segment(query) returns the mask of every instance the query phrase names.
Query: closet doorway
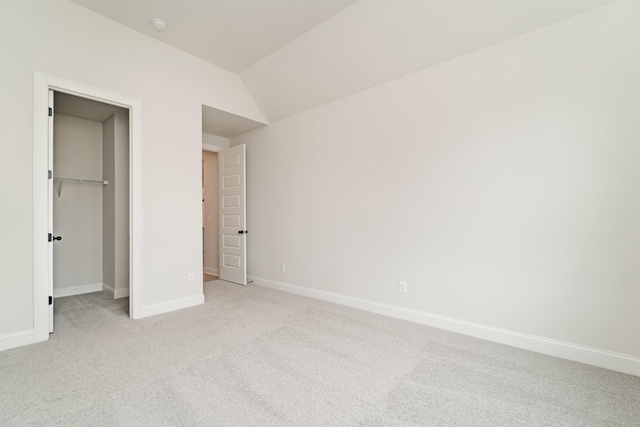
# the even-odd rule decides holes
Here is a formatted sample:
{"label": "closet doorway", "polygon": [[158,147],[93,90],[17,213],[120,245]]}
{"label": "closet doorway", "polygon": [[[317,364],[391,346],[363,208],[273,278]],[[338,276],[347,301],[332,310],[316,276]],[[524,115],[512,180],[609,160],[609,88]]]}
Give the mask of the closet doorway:
{"label": "closet doorway", "polygon": [[[52,113],[53,127],[52,151],[53,155],[53,247],[53,297],[54,313],[56,299],[70,296],[100,292],[106,293],[91,300],[99,302],[106,297],[114,299],[127,298],[129,294],[129,234],[129,109],[60,92],[51,91],[54,105]],[[128,303],[124,301],[123,309],[128,313]],[[50,322],[50,332],[53,332],[53,322]]]}
{"label": "closet doorway", "polygon": [[[54,283],[54,261],[57,265],[59,260],[54,259],[54,244],[61,252],[63,241],[67,250],[76,236],[102,238],[102,245],[95,245],[88,252],[95,256],[88,265],[82,265],[86,270],[73,273],[62,266],[56,267],[56,296],[83,291],[89,292],[100,287],[110,292],[113,287],[113,297],[123,297],[128,291],[114,281],[113,286],[109,286],[109,275],[128,276],[129,317],[135,319],[144,317],[141,284],[141,173],[140,169],[141,149],[142,105],[139,100],[41,73],[35,71],[34,100],[34,266],[33,274],[34,298],[34,317],[33,342],[48,340],[53,319]],[[106,170],[100,162],[94,159],[86,161],[92,168],[63,170],[62,164],[77,168],[82,161],[72,160],[54,151],[54,99],[56,94],[73,96],[83,101],[96,101],[123,113],[128,120],[128,147],[124,150],[129,157],[123,169],[128,173],[128,181],[120,179],[128,193],[128,209],[118,210],[122,224],[128,226],[128,237],[124,244],[128,249],[128,255],[122,257],[126,250],[118,252],[121,258],[126,258],[124,264],[129,273],[114,269],[112,274],[104,269],[106,248],[104,235],[107,224],[101,223],[102,228],[96,225],[96,218],[90,214],[100,212],[103,219],[116,214],[96,210],[96,205],[100,200],[104,207],[105,190],[112,183],[112,189],[117,188],[117,175],[109,182],[102,173]],[[72,224],[90,227],[81,232],[68,228],[73,221],[63,220],[60,215],[71,209],[63,204],[88,191],[95,191],[89,197],[94,203],[75,209],[74,215],[87,214],[76,218],[76,222],[86,221],[90,224]],[[95,135],[99,133],[96,127],[85,122],[81,130],[64,130],[66,125],[85,120],[92,121],[77,114],[88,114],[89,104],[84,104],[80,113],[65,112],[61,129],[69,135]],[[84,147],[75,147],[86,155],[101,151]],[[82,249],[74,249],[70,254],[76,259],[84,254]],[[54,208],[57,214],[54,231]],[[102,277],[96,275],[101,269],[102,264]],[[54,174],[54,160],[58,167]],[[73,147],[77,142],[66,142]],[[118,153],[114,151],[114,160]],[[94,193],[101,193],[101,198]],[[62,239],[53,240],[54,236]]]}
{"label": "closet doorway", "polygon": [[218,188],[218,153],[213,151],[203,150],[202,153],[202,223],[203,245],[203,282],[215,280],[219,278],[219,241],[218,210],[219,203]]}

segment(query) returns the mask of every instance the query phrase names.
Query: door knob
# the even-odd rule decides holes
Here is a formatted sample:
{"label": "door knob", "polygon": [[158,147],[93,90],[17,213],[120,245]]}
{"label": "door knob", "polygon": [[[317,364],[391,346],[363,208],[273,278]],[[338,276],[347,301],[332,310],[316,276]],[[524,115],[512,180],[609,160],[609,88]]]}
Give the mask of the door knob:
{"label": "door knob", "polygon": [[60,236],[53,236],[53,240],[56,241],[56,240],[58,241],[62,240],[62,237]]}
{"label": "door knob", "polygon": [[239,229],[238,234],[248,234],[248,230],[240,230]]}

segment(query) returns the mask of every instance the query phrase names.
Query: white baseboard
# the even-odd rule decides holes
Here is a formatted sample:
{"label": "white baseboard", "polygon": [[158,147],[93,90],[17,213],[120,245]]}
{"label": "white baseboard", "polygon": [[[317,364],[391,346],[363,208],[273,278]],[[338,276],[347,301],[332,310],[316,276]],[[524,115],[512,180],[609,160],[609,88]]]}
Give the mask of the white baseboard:
{"label": "white baseboard", "polygon": [[211,275],[218,276],[219,276],[219,268],[205,267],[203,269],[204,273]]}
{"label": "white baseboard", "polygon": [[103,283],[102,290],[110,293],[111,296],[115,299],[123,298],[129,296],[130,292],[129,288],[115,290],[112,286],[105,283]]}
{"label": "white baseboard", "polygon": [[0,336],[0,351],[6,350],[34,343],[35,341],[35,337],[34,330],[32,329],[1,335]]}
{"label": "white baseboard", "polygon": [[113,297],[114,297],[114,292],[115,292],[113,287],[105,283],[103,283],[102,286],[102,291],[107,292]]}
{"label": "white baseboard", "polygon": [[632,356],[528,334],[429,313],[377,302],[290,284],[252,276],[250,278],[256,285],[322,300],[363,310],[425,325],[455,332],[560,358],[571,360],[629,374],[640,376],[640,358]]}
{"label": "white baseboard", "polygon": [[103,283],[97,283],[93,284],[83,285],[63,288],[53,289],[53,297],[55,298],[64,297],[83,294],[102,291],[103,287]]}
{"label": "white baseboard", "polygon": [[190,297],[180,299],[157,304],[154,304],[143,306],[141,310],[141,314],[140,318],[142,318],[169,312],[202,304],[204,303],[204,295],[201,294]]}
{"label": "white baseboard", "polygon": [[130,295],[130,291],[129,288],[124,288],[126,289],[116,289],[114,293],[114,299],[117,299],[127,297]]}

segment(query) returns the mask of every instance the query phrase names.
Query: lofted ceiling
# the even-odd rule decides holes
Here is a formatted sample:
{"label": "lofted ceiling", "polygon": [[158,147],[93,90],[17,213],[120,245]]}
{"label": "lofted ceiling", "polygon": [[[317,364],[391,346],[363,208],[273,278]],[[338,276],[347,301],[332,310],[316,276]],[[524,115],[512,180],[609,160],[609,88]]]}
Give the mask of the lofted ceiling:
{"label": "lofted ceiling", "polygon": [[[222,68],[237,73],[263,58],[356,1],[352,0],[191,0],[169,1],[147,0],[70,0],[80,5],[131,28],[203,59]],[[167,22],[167,29],[163,32],[155,31],[150,24],[153,18],[161,18]]]}
{"label": "lofted ceiling", "polygon": [[[238,74],[268,121],[272,122],[509,39],[618,0],[191,0],[171,1],[143,0],[70,0],[143,33],[197,56],[213,64]],[[162,34],[151,28],[151,19],[157,17],[167,20],[168,28]],[[222,118],[218,111],[214,117]]]}

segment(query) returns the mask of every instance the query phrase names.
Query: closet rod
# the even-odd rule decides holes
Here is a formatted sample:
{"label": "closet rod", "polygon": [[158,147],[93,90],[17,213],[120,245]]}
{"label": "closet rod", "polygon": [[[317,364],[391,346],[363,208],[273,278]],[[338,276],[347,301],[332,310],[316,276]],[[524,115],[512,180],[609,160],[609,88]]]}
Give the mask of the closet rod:
{"label": "closet rod", "polygon": [[109,181],[105,180],[99,180],[76,178],[54,177],[54,181],[60,182],[58,190],[58,199],[61,199],[62,185],[63,182],[70,182],[81,183],[98,184],[107,185]]}
{"label": "closet rod", "polygon": [[87,183],[91,183],[107,185],[108,184],[108,180],[96,180],[90,179],[76,178],[54,177],[54,181],[67,182]]}

